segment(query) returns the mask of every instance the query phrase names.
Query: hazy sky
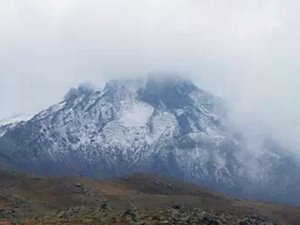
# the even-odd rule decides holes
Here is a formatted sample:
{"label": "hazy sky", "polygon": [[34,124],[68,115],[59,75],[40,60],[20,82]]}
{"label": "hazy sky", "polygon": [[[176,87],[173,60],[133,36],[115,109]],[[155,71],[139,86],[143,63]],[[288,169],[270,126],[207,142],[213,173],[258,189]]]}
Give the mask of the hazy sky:
{"label": "hazy sky", "polygon": [[295,0],[80,0],[1,0],[0,14],[0,119],[19,113],[33,113],[61,100],[69,88],[83,82],[89,81],[101,86],[110,77],[134,75],[140,76],[153,72],[173,72],[187,74],[201,87],[225,98],[233,106],[233,117],[237,124],[255,132],[272,132],[284,141],[295,146],[299,145],[298,136],[300,129],[300,75],[299,51],[300,47],[300,2]]}

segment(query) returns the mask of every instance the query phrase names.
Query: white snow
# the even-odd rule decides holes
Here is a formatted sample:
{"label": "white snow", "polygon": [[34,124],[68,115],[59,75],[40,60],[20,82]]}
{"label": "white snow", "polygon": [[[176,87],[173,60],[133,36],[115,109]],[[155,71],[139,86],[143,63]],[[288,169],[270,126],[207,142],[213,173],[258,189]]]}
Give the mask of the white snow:
{"label": "white snow", "polygon": [[129,127],[144,126],[146,125],[154,111],[154,108],[150,105],[149,104],[137,101],[135,101],[131,104],[122,103],[123,107],[121,114],[120,121],[122,124]]}
{"label": "white snow", "polygon": [[31,119],[32,117],[32,115],[24,114],[20,115],[18,115],[8,118],[0,120],[0,126],[8,125],[9,124],[13,124],[23,121],[27,121]]}

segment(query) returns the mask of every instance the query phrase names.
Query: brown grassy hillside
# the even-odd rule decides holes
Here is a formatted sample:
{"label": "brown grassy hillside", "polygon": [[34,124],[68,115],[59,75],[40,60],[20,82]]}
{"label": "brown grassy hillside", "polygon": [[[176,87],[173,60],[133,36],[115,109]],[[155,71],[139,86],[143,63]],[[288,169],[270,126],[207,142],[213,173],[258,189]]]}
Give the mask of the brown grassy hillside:
{"label": "brown grassy hillside", "polygon": [[192,184],[186,184],[159,176],[152,175],[136,174],[128,177],[111,180],[95,180],[78,177],[34,177],[23,174],[6,172],[1,171],[0,176],[0,224],[24,224],[28,225],[47,224],[110,224],[114,225],[129,224],[185,224],[238,225],[265,224],[300,225],[300,208],[273,204],[233,199]]}

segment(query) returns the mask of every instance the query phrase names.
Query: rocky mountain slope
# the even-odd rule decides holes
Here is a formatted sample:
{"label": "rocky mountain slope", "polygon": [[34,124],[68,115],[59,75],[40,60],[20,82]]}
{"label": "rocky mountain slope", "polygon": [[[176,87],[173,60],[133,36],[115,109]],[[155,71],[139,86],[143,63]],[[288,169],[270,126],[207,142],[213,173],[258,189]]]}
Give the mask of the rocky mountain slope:
{"label": "rocky mountain slope", "polygon": [[30,118],[33,116],[29,115],[26,115],[18,114],[10,118],[0,120],[0,137],[4,136],[7,131],[12,129],[16,126],[19,125],[24,122],[30,120]]}
{"label": "rocky mountain slope", "polygon": [[40,225],[51,224],[60,225],[64,224],[73,225],[77,224],[104,225],[158,225],[162,224],[183,225],[197,224],[202,225],[288,225],[299,225],[300,213],[299,208],[280,205],[246,201],[238,199],[232,199],[210,191],[199,186],[180,182],[160,176],[140,174],[136,174],[126,177],[109,180],[94,180],[80,177],[58,177],[54,178],[44,177],[34,177],[23,174],[0,171],[0,224],[7,225],[17,224],[32,225]]}
{"label": "rocky mountain slope", "polygon": [[251,149],[243,139],[242,134],[237,134],[231,127],[226,117],[227,111],[225,103],[220,99],[198,88],[191,82],[180,78],[168,77],[166,78],[151,78],[143,80],[115,80],[108,83],[103,90],[97,90],[84,86],[75,89],[71,89],[62,102],[34,116],[31,120],[21,123],[6,131],[0,139],[0,161],[12,167],[45,175],[63,175],[78,174],[94,177],[109,177],[122,175],[138,172],[147,172],[156,173],[202,184],[224,192],[246,197],[253,197],[261,199],[299,204],[300,198],[298,191],[300,187],[300,163],[284,151],[273,141],[267,139],[259,149]]}

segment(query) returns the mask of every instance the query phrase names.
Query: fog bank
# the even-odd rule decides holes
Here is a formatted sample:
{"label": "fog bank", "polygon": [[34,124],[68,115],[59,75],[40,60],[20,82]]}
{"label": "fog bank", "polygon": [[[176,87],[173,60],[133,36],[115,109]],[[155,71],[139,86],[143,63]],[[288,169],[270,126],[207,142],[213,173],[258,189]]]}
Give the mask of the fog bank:
{"label": "fog bank", "polygon": [[300,2],[292,0],[226,0],[222,1],[186,0],[115,0],[111,1],[101,0],[47,0],[41,1],[1,0],[0,17],[0,120],[21,113],[27,114],[34,113],[61,100],[70,87],[88,81],[101,86],[110,78],[129,76],[141,76],[155,72],[174,72],[184,74],[194,80],[198,86],[224,98],[233,109],[232,117],[236,125],[248,131],[253,136],[263,133],[269,134],[300,153],[298,135],[300,131],[300,99],[299,53],[300,45],[300,27],[298,27]]}

